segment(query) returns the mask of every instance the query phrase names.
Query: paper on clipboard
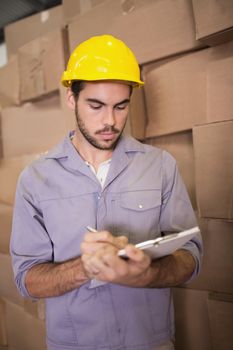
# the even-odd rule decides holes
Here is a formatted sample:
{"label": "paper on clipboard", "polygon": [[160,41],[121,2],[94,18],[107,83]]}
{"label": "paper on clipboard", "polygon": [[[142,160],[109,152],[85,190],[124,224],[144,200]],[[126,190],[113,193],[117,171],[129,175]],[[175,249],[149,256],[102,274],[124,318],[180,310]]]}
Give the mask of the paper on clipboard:
{"label": "paper on clipboard", "polygon": [[[151,240],[145,241],[135,245],[138,248],[143,250],[153,259],[159,258],[173,253],[175,251],[180,248],[187,242],[190,240],[200,232],[199,227],[198,228],[197,226],[192,228],[178,233],[170,234],[166,236],[157,238],[153,240]],[[121,257],[127,257],[124,249],[123,249],[119,251],[118,255]]]}

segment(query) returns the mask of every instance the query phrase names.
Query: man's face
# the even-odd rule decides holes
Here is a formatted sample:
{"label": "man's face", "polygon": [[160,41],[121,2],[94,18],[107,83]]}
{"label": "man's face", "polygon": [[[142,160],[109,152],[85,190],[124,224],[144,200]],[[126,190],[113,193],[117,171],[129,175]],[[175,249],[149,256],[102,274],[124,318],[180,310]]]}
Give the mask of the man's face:
{"label": "man's face", "polygon": [[75,111],[78,128],[79,137],[83,137],[87,142],[96,148],[102,150],[109,150],[113,149],[123,131],[127,118],[130,96],[130,88],[128,85],[121,83],[107,81],[109,82],[86,82],[84,88],[80,93],[77,101],[76,102]]}

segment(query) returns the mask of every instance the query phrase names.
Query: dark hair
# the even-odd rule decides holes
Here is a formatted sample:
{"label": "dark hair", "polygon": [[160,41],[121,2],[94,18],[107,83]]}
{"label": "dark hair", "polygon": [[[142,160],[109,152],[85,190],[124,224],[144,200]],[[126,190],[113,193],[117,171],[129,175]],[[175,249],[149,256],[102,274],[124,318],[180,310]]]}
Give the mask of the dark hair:
{"label": "dark hair", "polygon": [[76,80],[78,81],[73,81],[71,87],[71,91],[73,92],[75,99],[78,99],[80,92],[84,89],[85,85],[85,81],[81,80]]}
{"label": "dark hair", "polygon": [[[85,85],[85,81],[83,80],[75,80],[77,81],[73,81],[71,85],[71,91],[73,92],[75,99],[78,99],[80,92],[84,89]],[[129,85],[130,91],[130,97],[131,95],[133,90],[133,86],[131,85]]]}

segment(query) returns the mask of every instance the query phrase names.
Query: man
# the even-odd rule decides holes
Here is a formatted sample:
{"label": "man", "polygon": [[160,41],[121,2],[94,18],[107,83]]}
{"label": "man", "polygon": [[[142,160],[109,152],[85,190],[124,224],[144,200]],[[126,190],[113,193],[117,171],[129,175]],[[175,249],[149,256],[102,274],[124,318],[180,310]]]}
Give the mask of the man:
{"label": "man", "polygon": [[[17,189],[11,244],[11,249],[16,283],[23,297],[46,298],[47,345],[50,350],[67,350],[122,349],[129,350],[173,349],[174,328],[173,307],[170,287],[186,282],[198,273],[200,266],[201,242],[199,237],[190,241],[179,250],[168,256],[152,261],[146,253],[136,248],[133,244],[169,233],[177,232],[196,225],[195,217],[187,194],[173,158],[166,152],[138,142],[132,138],[122,136],[127,117],[132,89],[143,85],[136,60],[130,49],[121,41],[108,35],[91,38],[77,47],[72,54],[61,81],[67,88],[67,104],[74,111],[78,127],[54,149],[29,166],[20,176]],[[124,260],[118,256],[118,250],[124,247],[128,258]],[[98,232],[87,232],[86,226],[92,226]],[[97,281],[107,282],[102,284]]]}

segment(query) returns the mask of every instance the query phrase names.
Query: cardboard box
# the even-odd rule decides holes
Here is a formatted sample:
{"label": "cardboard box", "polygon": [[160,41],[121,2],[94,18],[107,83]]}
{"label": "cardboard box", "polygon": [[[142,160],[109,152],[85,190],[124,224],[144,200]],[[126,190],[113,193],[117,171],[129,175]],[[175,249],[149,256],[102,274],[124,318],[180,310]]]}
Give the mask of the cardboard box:
{"label": "cardboard box", "polygon": [[12,220],[12,216],[13,210],[12,206],[0,203],[0,253],[9,254],[9,245],[11,232]]}
{"label": "cardboard box", "polygon": [[95,35],[108,34],[112,34],[125,42],[134,52],[140,64],[190,50],[195,49],[203,45],[195,40],[195,32],[192,6],[191,1],[183,0],[179,0],[175,1],[171,0],[156,1],[152,0],[123,1],[117,0],[111,0],[99,5],[84,13],[68,25],[70,49],[72,50],[81,42]]}
{"label": "cardboard box", "polygon": [[0,279],[2,282],[0,285],[0,298],[4,298],[11,301],[12,302],[17,304],[22,305],[24,304],[24,300],[20,295],[18,290],[14,282],[14,280],[12,264],[10,255],[0,253]]}
{"label": "cardboard box", "polygon": [[191,200],[193,206],[196,210],[195,180],[194,177],[194,158],[192,136],[192,131],[186,131],[180,133],[157,137],[145,140],[145,143],[158,147],[167,151],[174,156],[177,162],[178,167],[185,184]]}
{"label": "cardboard box", "polygon": [[13,105],[19,105],[20,101],[19,90],[19,76],[18,59],[17,55],[13,56],[12,57],[6,65],[0,68],[0,104],[1,108]]}
{"label": "cardboard box", "polygon": [[233,161],[232,157],[233,141],[233,120],[231,121],[207,124],[194,127],[193,131],[195,166],[195,171],[196,191],[199,216],[203,217],[228,219],[232,221],[233,217],[232,197],[233,179]]}
{"label": "cardboard box", "polygon": [[4,28],[4,33],[7,51],[8,58],[17,53],[18,48],[22,46],[26,43],[47,33],[55,29],[60,28],[63,24],[63,16],[62,5],[60,5],[34,15],[30,16],[18,21],[12,23],[8,25]]}
{"label": "cardboard box", "polygon": [[90,10],[94,7],[102,3],[108,1],[106,0],[63,0],[62,2],[64,21],[66,23],[68,23],[76,17],[80,15],[82,15],[86,12]]}
{"label": "cardboard box", "polygon": [[[144,65],[143,74],[145,82],[145,95],[146,101],[148,122],[146,130],[146,137],[158,136],[190,129],[195,125],[208,122],[225,120],[233,117],[232,112],[232,101],[233,42],[213,48],[206,49],[193,53],[179,56],[145,66]],[[215,84],[219,79],[219,84]]]}
{"label": "cardboard box", "polygon": [[59,89],[59,93],[60,103],[64,119],[65,126],[66,130],[74,130],[76,127],[76,120],[74,111],[71,110],[67,105],[66,100],[66,96],[67,88],[66,88],[60,84]]}
{"label": "cardboard box", "polygon": [[233,272],[232,274],[233,258],[232,250],[233,242],[233,222],[229,222],[221,220],[207,219],[199,219],[199,225],[201,230],[203,242],[204,250],[202,269],[200,275],[194,280],[186,286],[187,288],[220,292],[225,293],[233,294]]}
{"label": "cardboard box", "polygon": [[204,43],[208,45],[217,45],[233,39],[233,4],[232,0],[192,0],[194,13],[195,22],[196,30],[196,38]]}
{"label": "cardboard box", "polygon": [[[144,92],[143,88],[137,89],[135,88],[131,97],[131,99],[128,118],[124,132],[124,134],[130,135],[142,141],[145,137],[146,119],[146,110],[144,96]],[[60,95],[60,99],[65,121],[66,129],[68,130],[72,130],[76,128],[76,121],[74,112],[67,107],[66,100],[66,89],[62,85],[59,89]]]}
{"label": "cardboard box", "polygon": [[[228,57],[218,60],[218,59],[212,62],[208,65],[207,76],[207,121],[219,121],[221,118],[225,120],[229,120],[233,119],[233,100],[232,96],[233,82],[233,51]],[[224,45],[225,49],[230,51],[231,44],[229,43],[228,45]]]}
{"label": "cardboard box", "polygon": [[173,288],[174,303],[175,309],[175,325],[176,329],[175,342],[176,349],[183,350],[203,350],[212,350],[210,330],[209,329],[209,323],[207,303],[208,299],[208,292],[202,291],[191,290],[179,288]]}
{"label": "cardboard box", "polygon": [[130,126],[130,130],[129,134],[139,140],[143,140],[145,137],[146,126],[147,122],[146,109],[145,103],[144,88],[137,89],[135,88],[131,97],[131,99],[128,118]]}
{"label": "cardboard box", "polygon": [[20,97],[21,101],[25,101],[33,99],[57,90],[59,89],[61,75],[65,68],[65,65],[68,59],[67,34],[65,30],[57,30],[48,33],[24,45],[18,50],[20,82]]}
{"label": "cardboard box", "polygon": [[233,348],[233,334],[232,330],[233,318],[233,295],[229,296],[230,295],[224,295],[220,296],[215,293],[213,293],[210,297],[208,301],[208,310],[210,326],[211,337],[212,347],[213,350],[229,350]]}
{"label": "cardboard box", "polygon": [[33,153],[43,152],[53,147],[64,138],[68,132],[64,114],[61,108],[60,103],[59,94],[56,94],[43,100],[35,102],[27,103],[19,107],[11,107],[3,109],[1,118],[2,120],[2,139],[3,153],[4,157],[13,157]]}
{"label": "cardboard box", "polygon": [[5,304],[4,300],[0,298],[0,346],[2,346],[7,345],[7,341],[6,326],[6,317],[5,312],[6,314],[5,308]]}
{"label": "cardboard box", "polygon": [[9,349],[32,350],[46,350],[45,333],[45,326],[43,321],[39,320],[26,312],[22,307],[14,304],[6,300],[6,315],[7,333],[8,343]]}
{"label": "cardboard box", "polygon": [[26,155],[21,157],[11,158],[1,158],[0,161],[0,202],[4,204],[11,205],[15,204],[14,203],[15,193],[18,177],[22,170],[35,159],[40,156],[36,154],[31,154],[33,155]]}

